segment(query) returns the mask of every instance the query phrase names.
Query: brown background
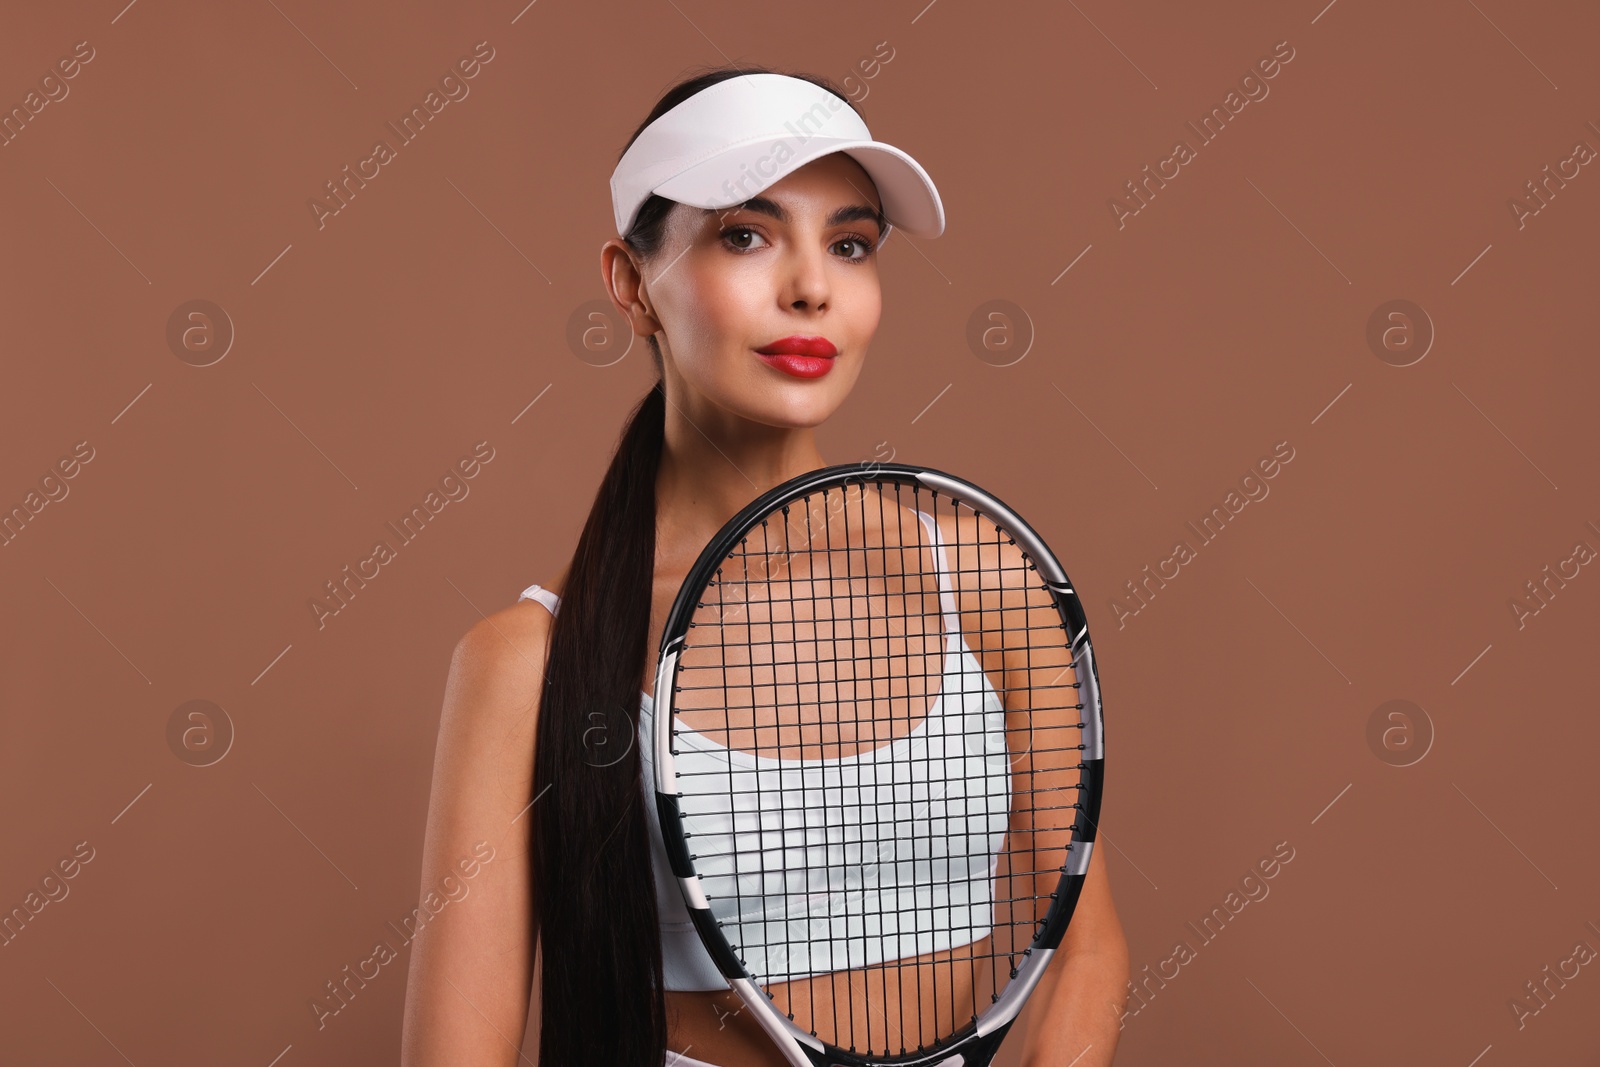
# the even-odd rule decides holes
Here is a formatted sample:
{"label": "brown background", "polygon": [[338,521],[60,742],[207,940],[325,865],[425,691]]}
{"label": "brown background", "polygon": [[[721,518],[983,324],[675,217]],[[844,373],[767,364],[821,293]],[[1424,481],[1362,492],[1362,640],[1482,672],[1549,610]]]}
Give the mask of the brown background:
{"label": "brown background", "polygon": [[[9,112],[83,39],[95,55],[0,153],[4,366],[0,386],[0,507],[19,506],[80,440],[94,455],[0,552],[3,847],[0,906],[9,912],[82,840],[94,857],[0,953],[1,1061],[27,1064],[394,1063],[410,952],[389,927],[415,905],[433,745],[451,647],[474,621],[562,567],[626,412],[649,384],[649,360],[567,340],[600,288],[597,248],[613,232],[607,180],[619,150],[661,91],[693,67],[741,59],[814,72],[847,84],[876,135],[909,150],[939,183],[950,222],[941,240],[896,236],[884,249],[885,318],[858,391],[822,433],[829,462],[893,456],[963,474],[1012,503],[1047,536],[1083,593],[1100,658],[1109,747],[1106,854],[1137,977],[1187,939],[1196,955],[1127,1017],[1117,1063],[1567,1065],[1600,1063],[1600,965],[1586,966],[1520,1026],[1509,1002],[1583,943],[1600,950],[1593,671],[1600,575],[1587,565],[1520,624],[1510,602],[1583,544],[1600,550],[1594,300],[1600,164],[1589,164],[1521,225],[1507,203],[1582,142],[1600,149],[1595,13],[1575,3],[1120,4],[713,4],[226,4],[113,2],[41,6],[0,33],[0,104]],[[310,604],[481,440],[495,451],[459,499],[320,628]],[[319,226],[309,202],[484,40],[495,57],[345,208]],[[1108,204],[1283,41],[1294,51],[1257,99],[1120,228]],[[1296,856],[1211,944],[1191,930],[1280,841]],[[1189,530],[1283,440],[1295,455],[1209,545]],[[309,1003],[383,939],[400,954],[320,1031]],[[227,729],[173,745],[168,723],[192,699],[219,706],[235,734],[220,762],[191,766]],[[203,336],[169,343],[169,322],[196,299],[220,306],[235,335],[220,361]],[[1182,539],[1197,553],[1136,615],[1112,601]],[[1368,344],[1368,320],[1389,300],[1413,301],[1413,346]],[[994,299],[1011,302],[1009,347],[973,350],[968,333]],[[1369,742],[1369,721],[1392,699],[1415,706],[1386,741]]]}

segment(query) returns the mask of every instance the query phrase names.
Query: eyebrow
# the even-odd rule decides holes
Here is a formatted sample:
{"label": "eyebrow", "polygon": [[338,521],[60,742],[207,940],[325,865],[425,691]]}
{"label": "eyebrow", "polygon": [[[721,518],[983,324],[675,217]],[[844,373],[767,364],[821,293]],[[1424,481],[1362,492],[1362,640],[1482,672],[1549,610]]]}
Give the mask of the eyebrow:
{"label": "eyebrow", "polygon": [[[886,228],[886,221],[881,211],[862,204],[851,204],[836,209],[825,219],[824,226],[831,227],[853,221],[868,221],[876,223],[880,230]],[[791,221],[789,214],[781,205],[768,198],[758,196],[745,201],[731,209],[708,209],[707,213],[743,209],[770,216],[785,224]]]}

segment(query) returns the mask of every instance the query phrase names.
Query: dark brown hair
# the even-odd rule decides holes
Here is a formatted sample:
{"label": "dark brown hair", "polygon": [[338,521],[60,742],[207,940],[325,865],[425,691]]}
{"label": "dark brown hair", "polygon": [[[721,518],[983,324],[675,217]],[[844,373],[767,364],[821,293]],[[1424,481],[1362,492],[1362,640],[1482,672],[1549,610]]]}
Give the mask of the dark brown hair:
{"label": "dark brown hair", "polygon": [[[543,956],[539,1058],[540,1067],[662,1067],[667,1039],[659,920],[647,830],[654,808],[644,800],[654,783],[643,783],[636,723],[642,696],[639,684],[647,660],[656,535],[655,487],[663,443],[665,397],[660,346],[647,337],[659,379],[630,414],[572,556],[551,637],[537,732],[533,792],[536,799],[530,871]],[[688,78],[667,91],[628,141],[630,146],[650,122],[715,82],[748,74],[785,72],[758,67],[722,67]],[[672,201],[652,194],[624,239],[643,262],[659,253]],[[843,98],[839,89],[822,78],[796,73],[801,77]]]}

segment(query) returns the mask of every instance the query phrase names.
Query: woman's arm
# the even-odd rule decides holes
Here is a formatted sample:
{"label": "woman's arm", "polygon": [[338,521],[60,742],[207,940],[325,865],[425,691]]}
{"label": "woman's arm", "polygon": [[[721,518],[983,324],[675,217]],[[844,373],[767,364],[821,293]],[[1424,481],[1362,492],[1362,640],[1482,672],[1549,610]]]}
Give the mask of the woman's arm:
{"label": "woman's arm", "polygon": [[[533,1064],[520,1054],[534,980],[532,934],[537,924],[531,908],[528,860],[533,747],[549,627],[549,612],[529,600],[496,613],[475,625],[455,646],[439,729],[424,847],[419,918],[425,919],[412,946],[402,1037],[402,1067]],[[494,850],[469,879],[460,861],[480,859],[489,849]]]}
{"label": "woman's arm", "polygon": [[1120,1033],[1122,1013],[1128,996],[1129,963],[1126,940],[1111,897],[1101,846],[1092,851],[1083,889],[1060,946],[1024,1010],[1030,1016],[1020,1067],[1110,1067]]}

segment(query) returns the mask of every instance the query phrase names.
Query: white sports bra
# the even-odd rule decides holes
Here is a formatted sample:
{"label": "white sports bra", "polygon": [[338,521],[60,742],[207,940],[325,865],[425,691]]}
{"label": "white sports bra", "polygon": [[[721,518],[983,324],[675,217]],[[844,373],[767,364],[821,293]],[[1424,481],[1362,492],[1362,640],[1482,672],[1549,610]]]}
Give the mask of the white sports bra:
{"label": "white sports bra", "polygon": [[[938,523],[918,510],[933,543],[947,644],[941,686],[921,724],[887,745],[848,758],[780,760],[730,749],[678,724],[676,761],[682,790],[697,782],[717,782],[718,801],[698,812],[695,797],[686,791],[679,804],[706,896],[750,972],[768,984],[960,947],[986,936],[993,928],[994,874],[1009,815],[1010,781],[1003,703],[962,635]],[[662,938],[666,990],[729,989],[694,928],[668,860],[658,820],[647,819]],[[642,691],[639,739],[647,811],[654,813],[653,698]],[[818,796],[846,817],[824,826],[806,820]],[[518,599],[536,599],[555,614],[560,598],[533,584]],[[786,932],[774,939],[774,954],[787,950],[785,959],[769,959],[764,934],[775,926]],[[730,774],[744,810],[727,813]]]}

